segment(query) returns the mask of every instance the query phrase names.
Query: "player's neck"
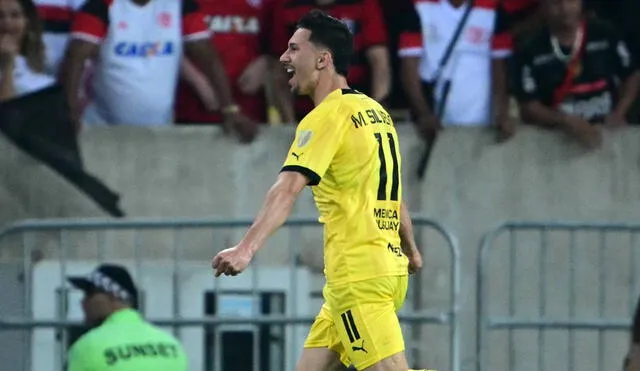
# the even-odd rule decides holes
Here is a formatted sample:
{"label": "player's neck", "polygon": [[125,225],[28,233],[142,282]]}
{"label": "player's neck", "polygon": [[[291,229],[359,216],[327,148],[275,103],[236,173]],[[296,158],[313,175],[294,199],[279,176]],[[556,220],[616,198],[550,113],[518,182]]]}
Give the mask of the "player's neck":
{"label": "player's neck", "polygon": [[342,89],[349,88],[345,77],[337,74],[332,74],[324,78],[320,78],[316,87],[313,94],[312,99],[315,106],[318,106],[329,94],[337,89]]}
{"label": "player's neck", "polygon": [[574,43],[578,34],[578,31],[580,27],[580,23],[579,22],[574,25],[566,25],[568,24],[558,25],[550,27],[552,35],[556,37],[561,45],[566,46],[572,46]]}

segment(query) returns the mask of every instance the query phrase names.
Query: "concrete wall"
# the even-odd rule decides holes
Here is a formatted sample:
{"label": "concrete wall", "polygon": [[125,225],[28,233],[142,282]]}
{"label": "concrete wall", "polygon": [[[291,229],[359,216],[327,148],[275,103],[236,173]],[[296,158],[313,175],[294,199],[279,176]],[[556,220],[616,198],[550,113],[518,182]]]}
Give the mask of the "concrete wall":
{"label": "concrete wall", "polygon": [[[639,222],[640,218],[639,129],[635,128],[605,133],[604,148],[588,154],[569,139],[557,133],[522,128],[514,139],[504,144],[494,144],[492,134],[471,130],[449,130],[437,143],[426,181],[420,187],[425,199],[421,205],[423,213],[440,221],[456,233],[462,247],[463,296],[462,305],[464,360],[465,370],[474,363],[476,252],[482,234],[506,220],[565,220]],[[494,315],[508,316],[509,282],[515,287],[515,315],[531,319],[541,315],[539,303],[546,300],[546,315],[561,319],[570,317],[569,267],[575,267],[576,308],[575,317],[594,318],[602,314],[609,318],[628,318],[629,306],[635,304],[638,287],[634,274],[637,270],[637,256],[633,255],[629,237],[623,234],[612,234],[603,242],[598,234],[578,233],[575,237],[576,254],[571,258],[570,237],[567,233],[549,233],[547,240],[548,252],[545,268],[540,268],[539,253],[542,241],[538,233],[522,233],[515,235],[517,274],[513,277],[508,276],[508,236],[497,241],[494,256],[489,267],[489,282],[494,288],[487,299]],[[509,370],[505,359],[511,351],[517,361],[513,367],[518,370],[567,369],[568,334],[561,331],[549,332],[542,350],[546,357],[542,365],[537,363],[538,335],[534,332],[520,331],[515,335],[516,347],[508,349],[504,332],[491,337],[492,359],[490,370]],[[596,369],[598,352],[597,336],[590,333],[576,335],[576,369]],[[627,335],[605,335],[605,369],[618,369],[627,345]],[[602,241],[606,247],[604,259],[605,274],[600,277],[598,247]],[[547,292],[540,293],[539,282],[547,284]],[[600,309],[601,284],[605,305]],[[628,298],[630,291],[635,294],[630,303]]]}
{"label": "concrete wall", "polygon": [[[640,214],[640,180],[638,174],[640,131],[634,128],[605,133],[605,147],[597,152],[587,153],[559,134],[524,128],[508,144],[494,144],[492,133],[473,129],[448,129],[439,139],[434,150],[426,180],[418,183],[414,172],[423,146],[410,126],[399,127],[402,144],[405,196],[411,210],[439,221],[459,237],[462,254],[463,299],[462,306],[463,370],[473,369],[475,359],[475,260],[479,240],[483,233],[507,219],[638,221]],[[87,168],[123,196],[122,207],[129,216],[250,218],[255,214],[265,193],[275,178],[293,136],[293,127],[266,128],[258,141],[250,146],[243,146],[224,136],[215,128],[177,128],[155,129],[116,127],[87,129],[82,135],[82,149]],[[0,160],[0,170],[6,177],[0,189],[0,223],[23,218],[101,216],[101,212],[75,190],[50,171],[12,148],[6,141],[0,140],[3,156]],[[496,287],[489,299],[493,313],[504,314],[508,302],[506,281],[515,283],[518,292],[516,314],[534,316],[539,302],[537,250],[541,239],[536,235],[518,234],[518,277],[507,277],[506,238],[498,241],[490,282]],[[58,236],[39,234],[34,237],[35,246],[51,259],[63,255],[80,258],[130,258],[136,238],[130,231],[102,235],[71,234],[63,251],[58,250]],[[449,267],[444,242],[431,233],[422,234],[427,264],[422,277],[419,299],[429,308],[447,305]],[[630,250],[625,246],[608,255],[607,273],[604,277],[606,296],[605,315],[617,317],[628,315],[628,292],[637,293],[636,284],[630,284],[633,273]],[[599,315],[597,278],[598,259],[592,235],[577,237],[577,246],[582,255],[572,257],[578,268],[576,275],[578,315]],[[569,261],[567,235],[550,235],[550,268],[544,273],[549,285],[547,314],[569,314],[565,283]],[[510,350],[518,360],[517,370],[569,368],[563,363],[548,363],[567,354],[564,332],[550,335],[544,349],[547,358],[545,366],[537,364],[537,338],[521,332],[517,347]],[[185,258],[208,259],[218,250],[235,242],[240,236],[240,230],[190,232],[181,241],[181,253]],[[426,366],[448,369],[445,329],[427,325],[423,329],[419,360]],[[175,234],[154,232],[139,234],[139,256],[149,258],[171,255]],[[311,227],[302,231],[302,260],[317,269],[321,266],[321,237],[319,229]],[[283,230],[268,245],[269,252],[257,257],[262,263],[279,264],[291,262],[288,246],[291,236]],[[505,337],[492,337],[492,370],[507,370]],[[616,367],[626,346],[626,337],[611,337],[605,351],[607,366]],[[575,338],[583,353],[575,353],[587,365],[592,365],[597,354],[592,333]],[[303,217],[317,215],[309,191],[296,204],[295,214]],[[3,241],[1,253],[5,260],[21,256],[19,241]],[[628,245],[629,237],[612,236],[606,241],[607,245]],[[97,249],[101,238],[109,248],[102,256]]]}

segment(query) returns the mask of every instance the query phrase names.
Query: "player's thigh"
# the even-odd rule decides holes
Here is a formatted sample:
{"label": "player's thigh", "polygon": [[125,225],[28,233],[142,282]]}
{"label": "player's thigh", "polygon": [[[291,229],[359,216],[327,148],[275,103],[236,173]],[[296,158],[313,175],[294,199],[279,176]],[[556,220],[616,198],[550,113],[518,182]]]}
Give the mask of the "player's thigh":
{"label": "player's thigh", "polygon": [[397,359],[395,355],[404,351],[404,342],[401,329],[396,312],[396,295],[401,277],[382,277],[374,279],[330,288],[327,292],[332,315],[339,337],[351,363],[359,370],[366,369],[390,357]]}
{"label": "player's thigh", "polygon": [[296,371],[343,371],[347,369],[340,360],[339,354],[332,350],[327,348],[304,348],[296,367]]}
{"label": "player's thigh", "polygon": [[349,363],[348,357],[342,344],[330,311],[326,303],[321,307],[320,311],[311,327],[308,335],[305,341],[303,352],[296,368],[297,371],[310,370],[326,371],[343,370],[347,369],[344,365]]}
{"label": "player's thigh", "polygon": [[381,360],[373,365],[358,371],[408,371],[408,363],[405,357],[404,352],[399,352]]}

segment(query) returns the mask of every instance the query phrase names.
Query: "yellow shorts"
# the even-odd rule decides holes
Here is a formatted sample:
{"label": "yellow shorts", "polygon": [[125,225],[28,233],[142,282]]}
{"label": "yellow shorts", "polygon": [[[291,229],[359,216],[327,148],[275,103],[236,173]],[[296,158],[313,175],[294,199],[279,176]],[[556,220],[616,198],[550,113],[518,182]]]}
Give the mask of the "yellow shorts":
{"label": "yellow shorts", "polygon": [[341,362],[347,366],[351,363],[360,371],[394,354],[404,351],[404,342],[397,314],[405,300],[408,284],[408,275],[381,277],[347,284],[325,285],[323,291],[324,303],[312,326],[304,345],[305,348],[327,348],[339,353]]}

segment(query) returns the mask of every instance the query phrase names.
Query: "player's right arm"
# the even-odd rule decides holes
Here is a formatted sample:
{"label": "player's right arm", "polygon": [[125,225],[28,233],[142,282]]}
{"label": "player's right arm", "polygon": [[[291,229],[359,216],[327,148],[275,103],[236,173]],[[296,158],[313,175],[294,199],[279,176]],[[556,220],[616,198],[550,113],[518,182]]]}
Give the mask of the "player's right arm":
{"label": "player's right arm", "polygon": [[86,61],[98,55],[102,41],[106,36],[108,31],[109,17],[109,13],[108,4],[103,0],[88,0],[80,9],[75,16],[71,29],[71,40],[65,54],[65,57],[60,70],[60,76],[61,82],[66,88],[68,103],[71,109],[72,118],[77,125],[80,125],[81,106],[79,94],[83,76]]}
{"label": "player's right arm", "polygon": [[299,194],[306,185],[318,185],[342,143],[343,136],[350,124],[334,109],[322,107],[318,107],[301,122],[297,129],[296,136],[277,181],[269,191],[261,209],[253,223],[241,241],[233,248],[222,251],[215,256],[212,263],[216,276],[224,275],[236,275],[245,269],[256,252],[264,246],[269,236],[282,226],[288,217]]}
{"label": "player's right arm", "polygon": [[400,218],[400,226],[399,231],[401,242],[401,248],[403,252],[409,259],[409,272],[414,273],[422,267],[422,258],[414,237],[412,221],[407,207],[404,201],[401,203]]}

